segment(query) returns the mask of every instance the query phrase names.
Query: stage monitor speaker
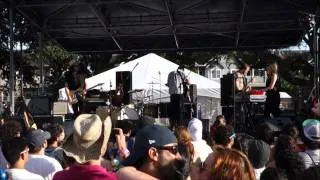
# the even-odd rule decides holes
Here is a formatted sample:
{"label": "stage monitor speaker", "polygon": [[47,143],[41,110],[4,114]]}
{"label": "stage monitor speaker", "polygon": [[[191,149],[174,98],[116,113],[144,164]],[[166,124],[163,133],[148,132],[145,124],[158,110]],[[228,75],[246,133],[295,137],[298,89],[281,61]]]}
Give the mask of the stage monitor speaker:
{"label": "stage monitor speaker", "polygon": [[192,103],[197,103],[197,85],[195,84],[190,84],[189,88],[190,92],[190,99]]}
{"label": "stage monitor speaker", "polygon": [[130,96],[129,91],[132,90],[132,72],[130,71],[120,71],[116,72],[116,86],[120,83],[124,84],[123,85],[123,90],[124,94],[123,99],[123,104],[128,105],[126,104],[130,104]]}
{"label": "stage monitor speaker", "polygon": [[234,79],[234,75],[232,74],[226,74],[220,79],[221,91],[221,106],[232,106],[234,103],[233,96],[234,98],[234,86],[235,84]]}
{"label": "stage monitor speaker", "polygon": [[34,96],[30,98],[32,99],[26,99],[25,102],[28,108],[28,109],[32,115],[51,115],[52,103],[50,98],[46,96]]}

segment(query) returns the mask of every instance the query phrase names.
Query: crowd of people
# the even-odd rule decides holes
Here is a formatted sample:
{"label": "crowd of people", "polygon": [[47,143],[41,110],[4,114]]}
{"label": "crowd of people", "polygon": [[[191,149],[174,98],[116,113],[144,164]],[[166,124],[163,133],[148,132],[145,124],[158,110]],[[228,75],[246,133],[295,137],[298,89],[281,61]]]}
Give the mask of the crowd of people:
{"label": "crowd of people", "polygon": [[[26,128],[23,122],[5,119],[1,121],[0,132],[0,180],[42,180],[77,180],[81,179],[96,180],[130,180],[141,179],[152,180],[156,179],[165,180],[295,180],[305,179],[312,180],[320,179],[320,121],[316,119],[306,119],[300,124],[290,124],[283,128],[281,132],[274,133],[268,123],[256,124],[254,134],[236,133],[230,120],[221,115],[217,116],[215,121],[210,128],[209,138],[204,138],[204,128],[201,120],[191,114],[192,118],[185,127],[179,119],[172,119],[170,128],[159,125],[149,125],[139,128],[129,121],[118,122],[116,127],[109,114],[97,108],[96,114],[86,114],[81,111],[82,107],[80,95],[86,90],[80,64],[72,65],[66,84],[66,93],[73,94],[68,100],[72,102],[74,97],[73,107],[75,114],[75,118],[71,135],[67,135],[63,126],[59,124],[45,124],[39,129]],[[267,66],[268,81],[265,90],[267,97],[264,116],[273,118],[279,115],[279,98],[280,80],[277,73],[278,68],[276,63],[272,63]],[[168,79],[171,101],[181,100],[181,95],[185,96],[185,87],[190,83],[181,66],[170,74]],[[251,88],[245,77],[250,69],[250,66],[244,63],[235,74],[237,93],[247,93]],[[314,115],[320,117],[320,104],[316,104],[312,109]],[[171,109],[173,113],[182,112],[179,103]],[[77,96],[79,88],[83,91]],[[179,118],[181,116],[171,116]]]}
{"label": "crowd of people", "polygon": [[[75,119],[72,134],[66,138],[63,126],[56,124],[45,124],[42,129],[31,129],[25,130],[20,122],[13,120],[5,120],[1,127],[1,137],[0,166],[2,170],[1,178],[16,180],[31,179],[61,180],[90,179],[94,180],[103,179],[166,179],[183,180],[187,179],[196,180],[216,179],[225,180],[291,180],[307,178],[311,180],[320,178],[320,121],[315,119],[308,119],[303,121],[301,131],[292,123],[275,136],[268,124],[258,124],[254,136],[243,133],[235,133],[233,128],[220,114],[210,129],[210,135],[209,139],[203,139],[203,122],[196,118],[191,119],[187,127],[178,127],[173,130],[161,125],[148,125],[134,132],[135,126],[129,123],[124,125],[120,128],[113,128],[110,116],[101,115],[97,114],[81,114]],[[320,115],[320,104],[312,110]]]}

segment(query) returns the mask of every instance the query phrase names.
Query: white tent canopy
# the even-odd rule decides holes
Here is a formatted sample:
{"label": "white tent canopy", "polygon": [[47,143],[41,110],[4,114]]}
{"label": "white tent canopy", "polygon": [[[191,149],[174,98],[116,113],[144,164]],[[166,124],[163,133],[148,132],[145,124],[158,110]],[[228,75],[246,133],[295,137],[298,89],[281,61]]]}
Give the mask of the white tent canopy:
{"label": "white tent canopy", "polygon": [[[132,90],[140,89],[147,90],[149,95],[153,95],[153,99],[159,99],[161,91],[161,98],[169,97],[168,89],[165,85],[167,81],[168,74],[172,71],[177,71],[178,65],[157,55],[153,53],[151,53],[136,59],[104,72],[94,76],[86,79],[87,89],[95,85],[100,83],[104,83],[102,87],[96,87],[105,91],[114,90],[116,86],[116,71],[132,71]],[[216,98],[220,98],[220,84],[216,83],[205,77],[197,74],[191,71],[186,69],[185,72],[189,79],[191,84],[196,84],[198,89],[198,96],[212,97]]]}

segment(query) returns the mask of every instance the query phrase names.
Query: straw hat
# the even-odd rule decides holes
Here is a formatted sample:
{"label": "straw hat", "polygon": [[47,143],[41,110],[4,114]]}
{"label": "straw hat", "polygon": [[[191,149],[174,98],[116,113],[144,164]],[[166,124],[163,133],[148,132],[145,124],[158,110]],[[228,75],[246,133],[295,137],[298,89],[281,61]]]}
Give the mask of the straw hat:
{"label": "straw hat", "polygon": [[80,114],[76,119],[74,123],[74,127],[73,134],[69,136],[65,143],[64,142],[63,148],[67,156],[73,157],[78,163],[85,163],[91,160],[98,160],[101,155],[101,150],[102,146],[107,144],[111,131],[111,122],[110,115],[103,120],[101,120],[99,116],[95,114]]}

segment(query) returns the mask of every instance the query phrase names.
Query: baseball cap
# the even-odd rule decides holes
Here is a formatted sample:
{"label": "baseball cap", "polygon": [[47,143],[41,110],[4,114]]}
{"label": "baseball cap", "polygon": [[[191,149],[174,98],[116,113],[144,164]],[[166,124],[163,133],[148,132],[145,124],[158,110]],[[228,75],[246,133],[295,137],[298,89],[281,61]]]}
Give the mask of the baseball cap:
{"label": "baseball cap", "polygon": [[308,119],[304,121],[302,125],[303,127],[303,132],[305,137],[310,140],[316,142],[320,142],[320,121],[315,119]]}
{"label": "baseball cap", "polygon": [[145,127],[138,131],[135,137],[135,143],[133,149],[128,158],[125,159],[122,164],[126,166],[131,166],[137,163],[137,161],[144,157],[151,146],[152,147],[160,147],[173,143],[177,143],[177,140],[173,133],[167,128],[163,126],[159,125],[149,125]]}
{"label": "baseball cap", "polygon": [[270,146],[265,142],[261,140],[250,140],[248,144],[248,158],[255,169],[257,169],[261,168],[266,165],[266,164],[269,160],[270,154]]}
{"label": "baseball cap", "polygon": [[31,130],[27,135],[27,139],[29,143],[30,144],[36,147],[42,145],[46,140],[51,138],[51,136],[49,132],[41,130],[42,129],[34,129],[36,130]]}

